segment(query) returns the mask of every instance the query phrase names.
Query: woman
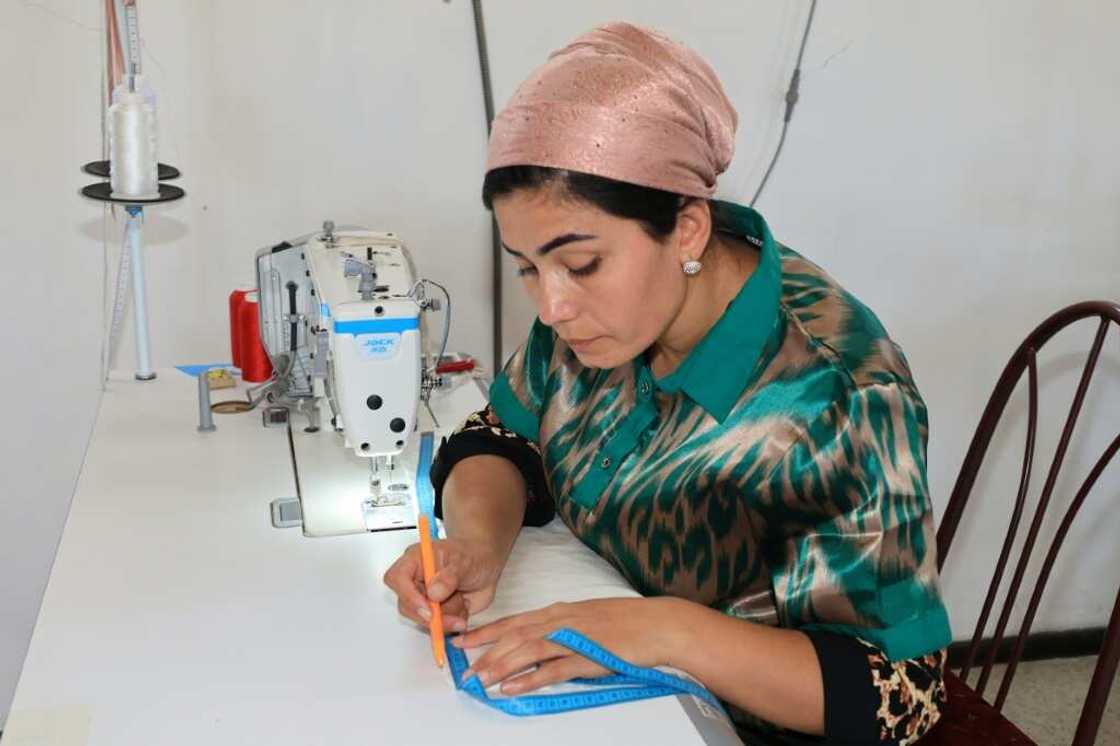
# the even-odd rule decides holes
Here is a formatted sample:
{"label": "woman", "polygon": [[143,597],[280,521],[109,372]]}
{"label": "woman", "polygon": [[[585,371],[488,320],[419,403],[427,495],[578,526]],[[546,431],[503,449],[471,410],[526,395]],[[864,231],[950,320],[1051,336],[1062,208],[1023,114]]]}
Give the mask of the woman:
{"label": "woman", "polygon": [[[712,69],[693,52],[655,33],[621,23],[594,30],[551,56],[520,88],[494,123],[482,196],[540,314],[527,339],[492,385],[490,406],[473,416],[442,448],[432,475],[449,538],[439,544],[441,571],[425,590],[416,547],[410,548],[385,575],[404,615],[424,625],[428,599],[440,602],[459,647],[490,646],[471,671],[510,695],[603,670],[543,638],[558,627],[572,627],[634,664],[673,666],[692,675],[730,706],[746,732],[792,743],[813,735],[848,743],[912,743],[935,722],[944,696],[941,670],[950,633],[938,586],[932,518],[925,477],[926,411],[903,356],[871,312],[812,263],[774,241],[763,218],[749,208],[709,199],[732,156],[736,115]],[[467,631],[468,615],[488,606],[519,528],[548,522],[557,513],[579,538],[615,566],[645,597],[555,605]]]}

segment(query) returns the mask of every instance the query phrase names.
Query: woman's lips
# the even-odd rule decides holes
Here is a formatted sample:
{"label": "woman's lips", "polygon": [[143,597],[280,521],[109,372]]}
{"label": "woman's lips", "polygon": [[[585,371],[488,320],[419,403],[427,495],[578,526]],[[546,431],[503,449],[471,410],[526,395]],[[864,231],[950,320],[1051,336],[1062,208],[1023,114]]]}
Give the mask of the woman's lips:
{"label": "woman's lips", "polygon": [[576,351],[585,350],[601,338],[602,337],[592,337],[594,338],[576,339],[569,339],[565,340],[566,344],[572,349]]}

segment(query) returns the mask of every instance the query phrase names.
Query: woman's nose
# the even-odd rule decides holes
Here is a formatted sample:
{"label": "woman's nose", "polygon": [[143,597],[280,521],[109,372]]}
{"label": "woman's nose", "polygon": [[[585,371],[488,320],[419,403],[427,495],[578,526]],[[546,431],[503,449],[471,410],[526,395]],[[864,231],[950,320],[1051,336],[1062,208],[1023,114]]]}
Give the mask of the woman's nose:
{"label": "woman's nose", "polygon": [[538,316],[543,324],[550,326],[572,320],[576,315],[576,306],[563,288],[557,287],[556,281],[542,281],[538,298]]}

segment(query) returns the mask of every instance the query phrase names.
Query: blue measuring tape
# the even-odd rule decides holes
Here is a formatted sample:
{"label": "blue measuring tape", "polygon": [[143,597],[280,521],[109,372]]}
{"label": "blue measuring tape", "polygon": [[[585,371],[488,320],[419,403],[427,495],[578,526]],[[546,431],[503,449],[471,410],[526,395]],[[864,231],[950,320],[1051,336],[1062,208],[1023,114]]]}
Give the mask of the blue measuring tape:
{"label": "blue measuring tape", "polygon": [[[456,688],[494,709],[516,716],[529,716],[558,713],[673,695],[688,694],[703,700],[722,713],[723,708],[716,697],[703,687],[691,680],[652,668],[635,666],[616,656],[583,635],[569,628],[561,628],[549,634],[547,639],[572,651],[613,672],[605,677],[572,679],[571,683],[589,687],[586,691],[491,698],[476,675],[464,680],[463,674],[470,665],[465,651],[451,644],[451,635],[445,638],[448,661]],[[433,539],[439,538],[434,515],[434,492],[429,478],[434,446],[432,433],[426,433],[421,436],[416,485],[418,509],[428,516]]]}
{"label": "blue measuring tape", "polygon": [[615,656],[583,635],[571,629],[561,628],[548,635],[547,639],[568,649],[615,673],[599,678],[574,678],[571,683],[588,686],[588,690],[555,694],[523,695],[505,698],[491,698],[476,675],[463,681],[463,672],[469,666],[465,651],[450,644],[450,635],[447,640],[448,659],[456,687],[486,705],[511,715],[528,716],[559,713],[679,694],[689,694],[700,698],[722,713],[722,706],[709,691],[692,681],[655,669],[635,666]]}

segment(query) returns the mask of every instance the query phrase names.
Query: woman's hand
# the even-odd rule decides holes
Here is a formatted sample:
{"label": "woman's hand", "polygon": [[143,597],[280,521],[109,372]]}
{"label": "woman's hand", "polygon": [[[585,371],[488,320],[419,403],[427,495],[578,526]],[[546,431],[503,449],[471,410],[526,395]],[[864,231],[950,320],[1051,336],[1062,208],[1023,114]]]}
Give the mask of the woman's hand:
{"label": "woman's hand", "polygon": [[386,572],[382,581],[398,596],[398,610],[402,615],[426,628],[431,620],[429,600],[442,604],[444,626],[447,631],[464,631],[470,614],[480,612],[492,603],[498,579],[504,566],[504,557],[483,545],[452,538],[432,542],[437,570],[429,587],[424,587],[419,543],[410,546]]}
{"label": "woman's hand", "polygon": [[476,673],[485,687],[504,681],[501,690],[504,694],[519,694],[578,677],[594,677],[606,675],[608,671],[566,648],[545,639],[553,631],[566,627],[576,630],[630,663],[640,666],[662,665],[667,641],[676,633],[672,607],[675,600],[666,598],[613,598],[570,603],[558,603],[539,610],[510,616],[483,626],[452,639],[452,644],[466,649],[493,644],[465,673],[465,679]]}

